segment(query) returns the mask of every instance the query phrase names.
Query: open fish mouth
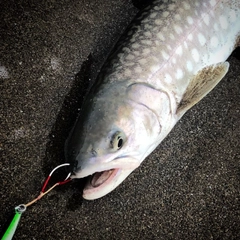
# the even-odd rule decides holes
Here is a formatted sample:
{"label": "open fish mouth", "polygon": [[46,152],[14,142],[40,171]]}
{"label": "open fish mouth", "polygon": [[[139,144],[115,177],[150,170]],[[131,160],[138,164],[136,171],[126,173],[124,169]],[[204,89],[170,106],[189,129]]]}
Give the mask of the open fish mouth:
{"label": "open fish mouth", "polygon": [[115,169],[106,170],[101,172],[96,172],[90,176],[89,175],[87,183],[83,191],[83,197],[86,199],[92,199],[93,194],[95,199],[98,192],[103,194],[106,191],[108,187],[114,185],[114,182],[121,171],[120,167]]}
{"label": "open fish mouth", "polygon": [[98,187],[106,182],[112,175],[114,171],[114,169],[109,169],[111,170],[107,170],[102,172],[97,172],[92,175],[90,181],[91,186],[95,188],[96,187]]}
{"label": "open fish mouth", "polygon": [[95,165],[93,166],[89,165],[88,169],[75,168],[71,176],[72,179],[79,178],[84,178],[87,180],[85,186],[83,190],[83,198],[88,200],[92,200],[100,198],[106,195],[110,192],[114,190],[119,184],[123,182],[130,173],[139,166],[139,161],[135,158],[127,156],[123,156],[116,158],[112,161],[111,166],[102,166],[100,167]]}

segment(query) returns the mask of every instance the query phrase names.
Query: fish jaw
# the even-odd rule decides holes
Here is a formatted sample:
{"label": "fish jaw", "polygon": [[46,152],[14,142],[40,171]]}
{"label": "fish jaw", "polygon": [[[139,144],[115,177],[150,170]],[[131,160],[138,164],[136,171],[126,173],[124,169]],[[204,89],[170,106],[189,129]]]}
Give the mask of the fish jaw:
{"label": "fish jaw", "polygon": [[123,157],[121,158],[115,159],[110,162],[101,165],[97,164],[90,167],[89,164],[86,169],[76,169],[71,177],[72,179],[79,178],[88,177],[88,181],[83,191],[83,198],[88,200],[92,200],[100,198],[106,195],[113,190],[126,179],[129,174],[133,171],[140,165],[141,161],[131,157]]}

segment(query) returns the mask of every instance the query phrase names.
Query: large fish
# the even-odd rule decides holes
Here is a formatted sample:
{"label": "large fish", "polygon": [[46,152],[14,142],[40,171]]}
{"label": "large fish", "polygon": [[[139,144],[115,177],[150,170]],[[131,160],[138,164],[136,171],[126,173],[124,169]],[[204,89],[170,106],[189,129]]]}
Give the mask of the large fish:
{"label": "large fish", "polygon": [[73,169],[72,178],[90,177],[83,193],[84,199],[94,199],[104,196],[117,187],[158,145],[167,135],[183,114],[212,90],[228,71],[229,64],[226,60],[233,50],[240,45],[240,0],[186,0],[182,1],[174,0],[158,0],[139,14],[127,31],[125,37],[121,38],[113,52],[103,67],[96,83],[91,90],[83,105],[82,111],[66,143],[66,160],[72,162]]}

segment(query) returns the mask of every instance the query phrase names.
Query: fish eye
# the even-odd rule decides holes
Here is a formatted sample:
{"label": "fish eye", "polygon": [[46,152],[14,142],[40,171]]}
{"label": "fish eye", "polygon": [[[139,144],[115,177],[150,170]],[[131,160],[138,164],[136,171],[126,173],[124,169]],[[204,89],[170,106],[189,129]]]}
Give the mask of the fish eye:
{"label": "fish eye", "polygon": [[118,148],[121,148],[123,144],[123,140],[119,135],[118,140]]}
{"label": "fish eye", "polygon": [[119,131],[118,131],[114,133],[110,141],[110,146],[114,151],[115,149],[115,151],[120,149],[123,146],[125,137],[124,134]]}

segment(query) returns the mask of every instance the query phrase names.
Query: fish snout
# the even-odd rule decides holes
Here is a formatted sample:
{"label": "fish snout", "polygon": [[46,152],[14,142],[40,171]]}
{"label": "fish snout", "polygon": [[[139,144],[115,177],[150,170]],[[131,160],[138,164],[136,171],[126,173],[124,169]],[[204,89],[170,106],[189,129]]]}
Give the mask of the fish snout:
{"label": "fish snout", "polygon": [[87,176],[91,174],[92,174],[94,168],[94,164],[91,164],[91,160],[90,160],[87,158],[81,158],[77,159],[76,159],[71,162],[71,178],[82,178]]}
{"label": "fish snout", "polygon": [[73,177],[77,175],[77,174],[81,169],[81,167],[78,160],[75,160],[70,163],[70,167],[71,177]]}

